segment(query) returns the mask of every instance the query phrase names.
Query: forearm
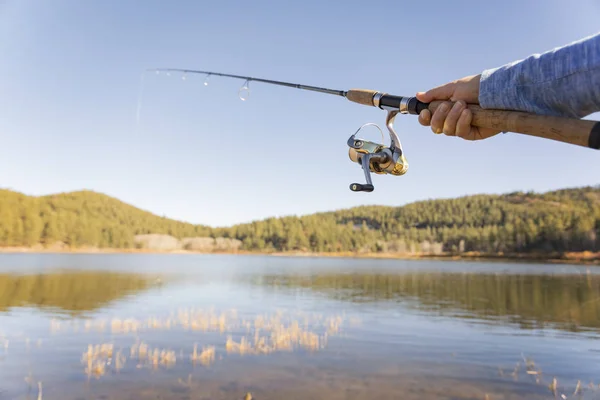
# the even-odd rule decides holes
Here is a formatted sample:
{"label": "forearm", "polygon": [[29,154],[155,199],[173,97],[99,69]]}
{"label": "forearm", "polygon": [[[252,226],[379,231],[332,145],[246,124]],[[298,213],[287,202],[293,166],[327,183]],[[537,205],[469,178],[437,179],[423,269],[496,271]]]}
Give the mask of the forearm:
{"label": "forearm", "polygon": [[482,108],[516,110],[539,114],[581,118],[592,113],[600,111],[600,33],[564,46],[496,68],[484,71],[481,75],[479,94],[479,102]]}

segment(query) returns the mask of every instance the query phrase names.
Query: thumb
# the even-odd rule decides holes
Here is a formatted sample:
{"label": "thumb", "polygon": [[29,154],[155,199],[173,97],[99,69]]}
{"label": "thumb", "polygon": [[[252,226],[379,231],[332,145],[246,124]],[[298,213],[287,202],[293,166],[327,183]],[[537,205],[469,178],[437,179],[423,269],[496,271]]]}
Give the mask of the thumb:
{"label": "thumb", "polygon": [[455,88],[455,84],[452,82],[436,87],[425,92],[418,92],[416,95],[417,99],[423,102],[428,103],[434,100],[449,100],[452,96],[454,92]]}

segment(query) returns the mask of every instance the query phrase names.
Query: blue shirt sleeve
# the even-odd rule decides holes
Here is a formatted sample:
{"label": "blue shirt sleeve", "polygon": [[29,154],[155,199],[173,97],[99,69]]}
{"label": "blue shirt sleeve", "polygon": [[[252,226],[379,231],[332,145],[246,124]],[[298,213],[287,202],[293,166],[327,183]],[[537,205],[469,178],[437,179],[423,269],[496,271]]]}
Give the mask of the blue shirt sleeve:
{"label": "blue shirt sleeve", "polygon": [[500,67],[483,71],[480,80],[479,103],[482,108],[524,111],[544,115],[581,118],[600,110],[600,32],[596,34],[540,54],[534,54],[524,59],[510,63]]}

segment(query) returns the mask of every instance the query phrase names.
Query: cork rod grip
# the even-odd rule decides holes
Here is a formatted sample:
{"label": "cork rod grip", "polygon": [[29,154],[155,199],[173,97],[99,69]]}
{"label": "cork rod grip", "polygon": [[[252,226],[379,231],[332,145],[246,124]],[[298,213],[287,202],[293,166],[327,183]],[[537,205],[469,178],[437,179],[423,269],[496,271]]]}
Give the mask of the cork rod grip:
{"label": "cork rod grip", "polygon": [[347,99],[356,103],[369,106],[374,106],[373,99],[374,95],[379,92],[375,90],[365,89],[352,89],[347,91],[346,96]]}
{"label": "cork rod grip", "polygon": [[[477,105],[469,104],[468,107],[471,111],[473,116],[471,125],[479,127],[518,133],[596,149],[600,148],[600,122],[588,120],[540,115],[516,111],[494,110],[483,109]],[[428,104],[428,109],[433,113],[443,101],[434,101]]]}

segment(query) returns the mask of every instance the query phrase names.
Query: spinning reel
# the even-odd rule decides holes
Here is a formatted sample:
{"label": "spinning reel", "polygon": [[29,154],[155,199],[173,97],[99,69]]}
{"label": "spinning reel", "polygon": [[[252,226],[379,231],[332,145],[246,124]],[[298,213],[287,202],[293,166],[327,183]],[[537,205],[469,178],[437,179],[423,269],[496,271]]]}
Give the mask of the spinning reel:
{"label": "spinning reel", "polygon": [[368,123],[362,126],[348,139],[347,143],[349,147],[349,156],[350,160],[361,165],[365,175],[367,184],[353,183],[350,185],[350,189],[355,192],[372,192],[374,189],[372,182],[370,173],[381,174],[389,174],[397,176],[404,175],[408,169],[408,163],[403,153],[399,137],[393,128],[393,122],[399,110],[389,110],[386,119],[386,124],[390,135],[391,143],[388,148],[383,144],[356,138],[357,133],[364,127],[370,125],[376,126],[380,131],[382,135],[382,141],[385,139],[380,127],[373,123]]}

